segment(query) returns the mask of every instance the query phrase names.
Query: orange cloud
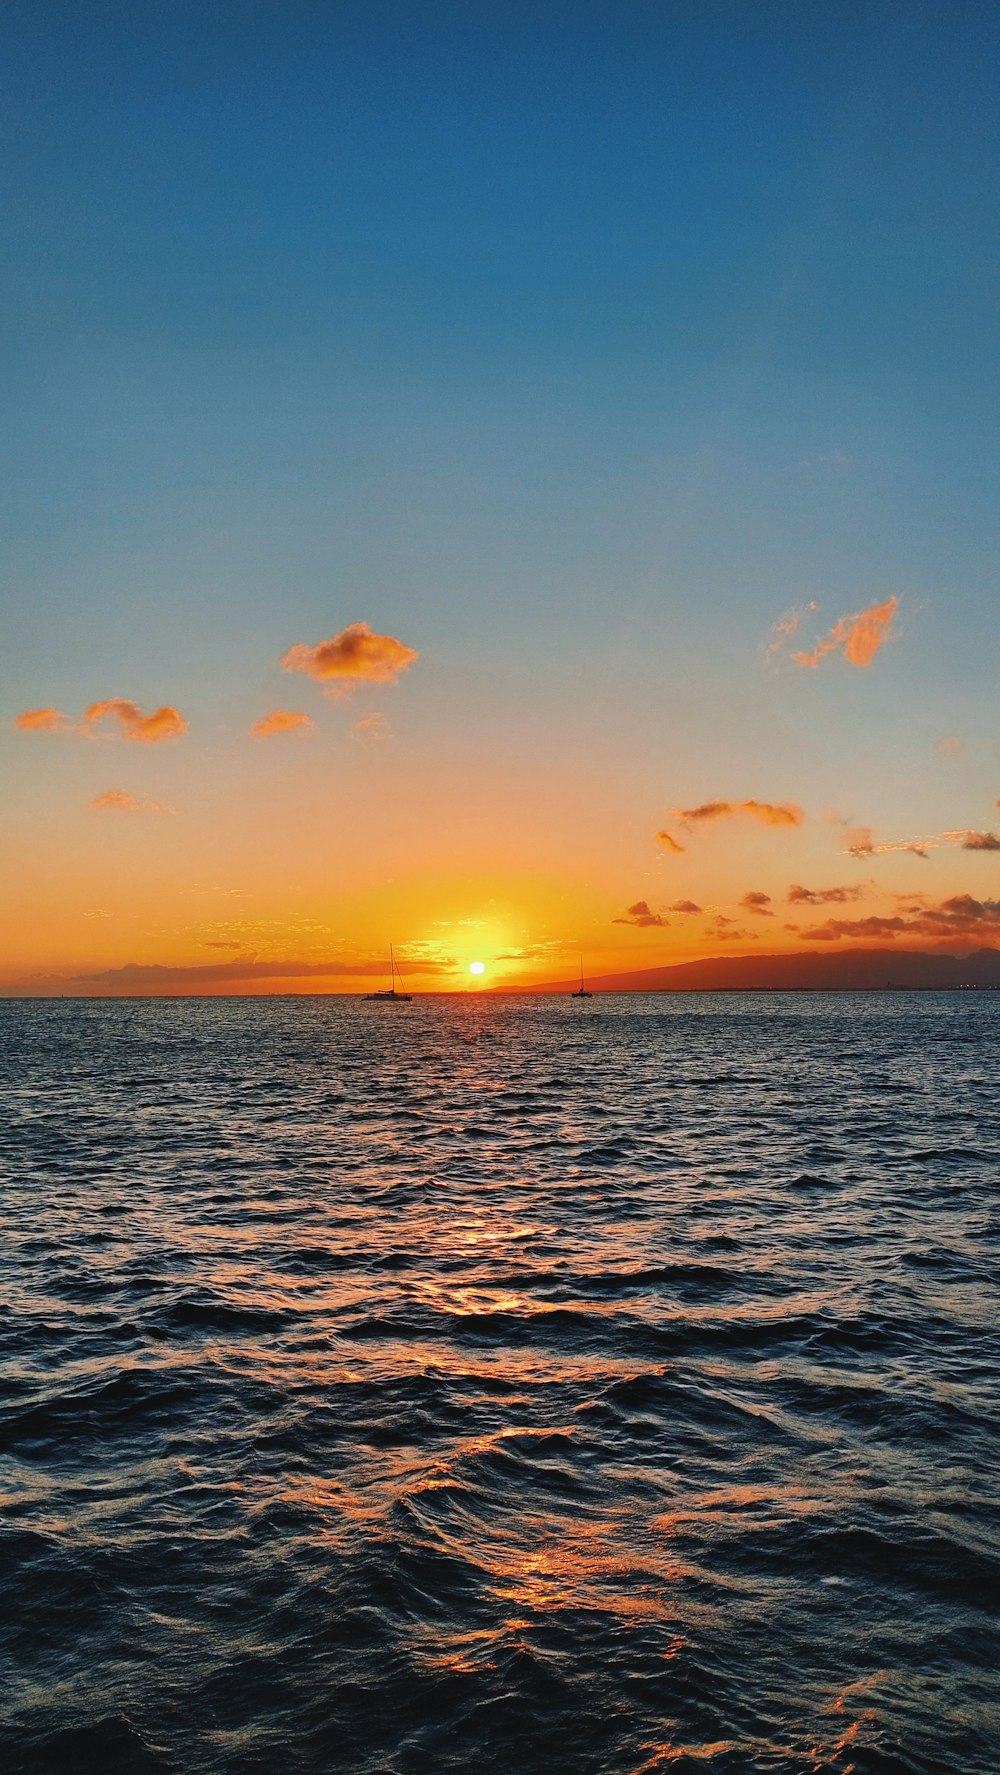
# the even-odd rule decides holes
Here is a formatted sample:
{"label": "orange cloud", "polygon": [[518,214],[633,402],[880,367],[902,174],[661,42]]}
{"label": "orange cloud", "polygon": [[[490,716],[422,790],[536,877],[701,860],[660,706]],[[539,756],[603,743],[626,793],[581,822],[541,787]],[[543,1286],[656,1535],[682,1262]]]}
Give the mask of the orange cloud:
{"label": "orange cloud", "polygon": [[667,831],[661,830],[656,833],[656,840],[664,849],[673,854],[683,854],[686,848],[681,844]]}
{"label": "orange cloud", "polygon": [[671,905],[669,909],[671,912],[685,914],[698,914],[703,910],[700,906],[689,899],[681,899]]}
{"label": "orange cloud", "polygon": [[251,726],[251,733],[256,737],[262,739],[293,732],[311,733],[314,729],[312,720],[306,713],[277,709],[271,711]]}
{"label": "orange cloud", "polygon": [[806,606],[793,608],[775,623],[771,632],[773,638],[765,650],[765,656],[769,659],[780,653],[786,643],[797,631],[805,614],[815,612],[817,608],[816,602],[811,602]]}
{"label": "orange cloud", "polygon": [[418,652],[390,635],[376,634],[366,622],[354,622],[337,635],[313,645],[295,644],[280,661],[283,669],[302,671],[317,680],[336,683],[340,681],[340,688],[350,688],[352,682],[361,681],[390,684],[396,682],[400,673],[410,668],[420,657]]}
{"label": "orange cloud", "polygon": [[612,922],[616,924],[624,924],[641,928],[654,927],[666,927],[670,921],[658,913],[653,912],[646,901],[640,900],[629,907],[625,913],[615,918]]}
{"label": "orange cloud", "polygon": [[948,757],[958,757],[964,752],[964,742],[958,735],[951,735],[939,739],[936,743],[936,749],[941,756]]}
{"label": "orange cloud", "polygon": [[890,639],[899,601],[895,595],[880,604],[875,604],[861,612],[841,618],[810,653],[796,652],[791,657],[800,666],[814,668],[830,653],[840,651],[847,662],[854,667],[867,667],[881,647]]}
{"label": "orange cloud", "polygon": [[852,828],[845,834],[847,841],[845,849],[847,854],[862,860],[877,854],[908,853],[927,859],[930,851],[938,848],[938,841],[934,838],[875,842],[871,828],[865,827]]}
{"label": "orange cloud", "polygon": [[908,928],[907,921],[899,916],[887,917],[874,915],[858,920],[837,919],[828,921],[825,925],[799,929],[798,934],[802,940],[817,941],[838,941],[845,937],[868,939],[894,940],[896,936]]}
{"label": "orange cloud", "polygon": [[121,698],[111,698],[93,704],[85,711],[84,720],[85,728],[89,729],[105,719],[113,719],[118,723],[122,738],[144,744],[158,744],[178,738],[188,730],[188,724],[175,707],[165,705],[146,716],[133,701]]}
{"label": "orange cloud", "polygon": [[361,718],[355,722],[352,731],[355,737],[364,744],[373,745],[381,743],[389,736],[390,730],[388,724],[380,713],[374,712]]}
{"label": "orange cloud", "polygon": [[992,832],[986,832],[966,831],[961,838],[961,849],[968,851],[1000,851],[1000,838]]}
{"label": "orange cloud", "polygon": [[771,903],[771,896],[763,892],[757,891],[748,891],[741,899],[740,904],[743,909],[757,916],[772,917],[775,915],[769,910]]}
{"label": "orange cloud", "polygon": [[678,811],[678,817],[686,824],[709,822],[724,818],[744,816],[752,817],[768,825],[797,827],[802,824],[805,817],[803,809],[794,803],[778,804],[764,803],[751,799],[740,803],[717,800],[705,803],[695,808]]}
{"label": "orange cloud", "polygon": [[14,727],[22,731],[51,733],[63,731],[66,725],[66,719],[59,710],[48,707],[25,710],[15,717],[13,723]]}
{"label": "orange cloud", "polygon": [[817,890],[812,890],[798,884],[792,884],[788,890],[787,898],[790,903],[814,905],[828,903],[845,903],[855,901],[862,897],[864,890],[859,886],[838,886]]}
{"label": "orange cloud", "polygon": [[91,811],[116,810],[131,812],[158,813],[169,813],[175,810],[142,797],[137,797],[123,790],[117,789],[110,789],[90,799],[88,807]]}
{"label": "orange cloud", "polygon": [[909,907],[907,916],[873,916],[858,920],[831,919],[824,925],[798,931],[802,940],[837,941],[846,938],[893,941],[900,936],[930,939],[936,942],[973,940],[978,943],[995,942],[1000,938],[1000,900],[978,901],[966,893],[945,899],[936,906]]}

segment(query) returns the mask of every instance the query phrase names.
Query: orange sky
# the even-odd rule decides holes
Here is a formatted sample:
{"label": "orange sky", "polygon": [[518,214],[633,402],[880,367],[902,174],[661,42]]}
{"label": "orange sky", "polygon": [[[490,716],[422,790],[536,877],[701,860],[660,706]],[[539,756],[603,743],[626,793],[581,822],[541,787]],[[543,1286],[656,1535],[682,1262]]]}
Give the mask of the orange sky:
{"label": "orange sky", "polygon": [[[467,704],[449,732],[446,680],[419,701],[420,649],[356,624],[272,663],[272,683],[283,690],[282,671],[305,670],[299,708],[256,709],[247,696],[238,725],[182,713],[179,700],[147,711],[130,699],[80,700],[82,714],[37,704],[11,718],[4,749],[11,782],[0,908],[5,936],[2,989],[22,993],[359,991],[382,978],[391,941],[406,979],[418,991],[478,990],[570,978],[583,955],[590,976],[711,955],[865,943],[965,948],[1000,940],[1000,910],[985,889],[1000,846],[987,827],[942,824],[945,803],[972,818],[981,776],[958,735],[934,747],[937,809],[917,828],[884,831],[865,824],[878,795],[835,810],[817,759],[788,749],[784,767],[730,768],[719,793],[702,798],[705,773],[649,764],[637,771],[613,744],[602,757],[602,709],[536,754],[530,736],[502,746]],[[813,658],[775,663],[772,644],[752,663],[768,723],[812,676]],[[874,701],[878,654],[892,630],[867,627],[871,645],[850,657],[858,622],[841,623],[840,679],[861,678]],[[468,973],[471,960],[486,964],[478,982]]]}

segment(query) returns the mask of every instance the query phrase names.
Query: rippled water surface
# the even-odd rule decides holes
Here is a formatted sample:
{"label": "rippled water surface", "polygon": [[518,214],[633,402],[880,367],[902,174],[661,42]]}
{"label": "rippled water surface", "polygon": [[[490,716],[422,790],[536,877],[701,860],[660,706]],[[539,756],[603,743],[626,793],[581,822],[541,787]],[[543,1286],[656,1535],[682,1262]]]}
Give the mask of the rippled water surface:
{"label": "rippled water surface", "polygon": [[998,998],[889,994],[418,1000],[400,1007],[339,1000],[2,1003],[0,1542],[1,1753],[12,1771],[534,1771],[627,1775],[670,1769],[732,1775],[996,1775],[1000,1768],[998,1467]]}

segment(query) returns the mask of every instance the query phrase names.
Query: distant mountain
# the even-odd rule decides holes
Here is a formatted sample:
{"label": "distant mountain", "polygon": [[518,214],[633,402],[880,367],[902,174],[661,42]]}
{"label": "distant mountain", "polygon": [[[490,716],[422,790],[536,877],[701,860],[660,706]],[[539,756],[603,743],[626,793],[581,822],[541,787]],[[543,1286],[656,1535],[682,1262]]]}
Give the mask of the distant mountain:
{"label": "distant mountain", "polygon": [[[596,992],[635,992],[732,990],[847,990],[1000,988],[1000,951],[984,948],[963,957],[901,949],[862,949],[798,952],[793,954],[726,956],[587,979],[587,987]],[[577,981],[568,979],[534,987],[513,989],[537,993],[571,992]]]}

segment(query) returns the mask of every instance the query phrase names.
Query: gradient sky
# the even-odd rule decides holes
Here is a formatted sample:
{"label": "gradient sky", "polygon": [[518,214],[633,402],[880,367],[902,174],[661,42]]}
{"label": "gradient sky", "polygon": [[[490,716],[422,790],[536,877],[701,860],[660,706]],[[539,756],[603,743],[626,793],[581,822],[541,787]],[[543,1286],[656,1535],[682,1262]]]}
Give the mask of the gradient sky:
{"label": "gradient sky", "polygon": [[[7,0],[0,23],[4,197],[0,633],[0,989],[14,991],[358,989],[396,943],[408,977],[424,989],[461,987],[479,957],[487,984],[565,978],[583,951],[592,974],[719,953],[866,941],[964,949],[1000,941],[1000,600],[997,596],[997,10],[991,5],[748,3],[482,4]],[[360,623],[420,654],[386,682],[385,645],[369,650],[375,675],[320,679],[280,663]],[[274,710],[309,717],[284,731],[253,732]]]}

